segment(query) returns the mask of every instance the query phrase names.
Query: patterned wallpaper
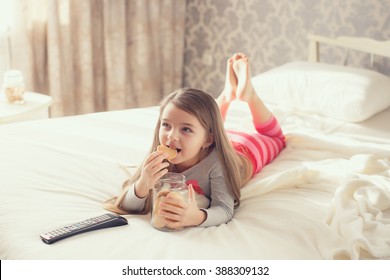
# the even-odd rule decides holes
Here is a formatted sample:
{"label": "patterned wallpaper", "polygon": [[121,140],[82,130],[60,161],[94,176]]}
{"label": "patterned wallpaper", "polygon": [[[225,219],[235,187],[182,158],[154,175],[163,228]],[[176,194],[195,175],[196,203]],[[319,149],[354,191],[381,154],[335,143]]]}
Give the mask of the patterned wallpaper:
{"label": "patterned wallpaper", "polygon": [[[341,35],[368,37],[381,40],[390,40],[390,0],[347,0],[343,1],[335,0],[270,0],[187,0],[187,10],[185,48],[184,86],[198,87],[208,91],[216,96],[221,92],[224,83],[226,62],[227,58],[237,51],[246,52],[252,61],[251,67],[252,75],[258,74],[269,69],[293,60],[306,60],[308,53],[308,41],[306,37],[308,33],[334,37]],[[321,61],[325,62],[342,64],[345,52],[343,48],[331,47],[321,44]],[[348,65],[370,67],[370,56],[357,52],[349,52]],[[390,75],[390,59],[375,57],[373,68],[383,73]]]}

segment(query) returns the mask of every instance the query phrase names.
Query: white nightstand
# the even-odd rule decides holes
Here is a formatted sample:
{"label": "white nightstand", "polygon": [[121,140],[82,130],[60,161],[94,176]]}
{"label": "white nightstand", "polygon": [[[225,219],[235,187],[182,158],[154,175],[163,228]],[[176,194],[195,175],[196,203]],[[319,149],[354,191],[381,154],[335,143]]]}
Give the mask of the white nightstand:
{"label": "white nightstand", "polygon": [[53,102],[52,97],[45,95],[37,93],[31,92],[26,92],[24,95],[25,104],[17,104],[9,103],[6,99],[5,95],[1,91],[0,96],[0,124],[16,122],[30,120],[43,119],[49,117],[49,108]]}

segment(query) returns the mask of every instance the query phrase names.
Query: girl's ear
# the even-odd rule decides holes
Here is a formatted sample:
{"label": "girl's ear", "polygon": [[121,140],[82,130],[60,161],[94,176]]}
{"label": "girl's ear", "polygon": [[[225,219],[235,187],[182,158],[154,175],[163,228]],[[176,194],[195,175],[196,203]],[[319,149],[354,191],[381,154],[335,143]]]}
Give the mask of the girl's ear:
{"label": "girl's ear", "polygon": [[203,144],[202,148],[207,148],[213,144],[214,143],[214,139],[213,134],[210,133],[207,137],[207,139],[205,143]]}

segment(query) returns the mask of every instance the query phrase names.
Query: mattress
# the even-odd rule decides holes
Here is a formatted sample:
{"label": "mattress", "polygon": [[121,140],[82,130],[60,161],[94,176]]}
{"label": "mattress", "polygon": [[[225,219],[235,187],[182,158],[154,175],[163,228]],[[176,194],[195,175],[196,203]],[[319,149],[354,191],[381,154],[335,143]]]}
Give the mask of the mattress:
{"label": "mattress", "polygon": [[[270,104],[270,108],[278,119],[287,138],[287,146],[276,159],[252,179],[242,190],[241,206],[237,209],[233,219],[226,224],[206,228],[194,227],[175,232],[160,231],[150,226],[150,215],[123,215],[128,221],[128,225],[80,234],[49,245],[41,241],[39,234],[105,213],[102,203],[120,192],[122,184],[143,160],[151,144],[158,108],[153,107],[97,113],[76,116],[24,122],[0,126],[0,259],[15,260],[107,260],[171,260],[175,259],[186,260],[259,260],[390,259],[390,108],[363,122],[351,123],[317,115],[282,109]],[[247,130],[251,128],[250,113],[243,103],[235,102],[229,112],[225,127]]]}

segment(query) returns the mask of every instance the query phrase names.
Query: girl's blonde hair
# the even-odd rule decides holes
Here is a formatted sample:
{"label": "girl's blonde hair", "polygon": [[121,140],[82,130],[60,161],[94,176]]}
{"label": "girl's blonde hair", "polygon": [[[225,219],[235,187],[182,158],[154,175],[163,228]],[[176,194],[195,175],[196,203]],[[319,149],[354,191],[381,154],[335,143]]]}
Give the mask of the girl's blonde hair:
{"label": "girl's blonde hair", "polygon": [[[209,94],[201,90],[192,88],[182,88],[175,91],[164,98],[160,105],[160,111],[159,118],[156,124],[153,141],[150,152],[155,151],[159,143],[159,130],[161,126],[161,116],[165,108],[169,104],[173,104],[178,108],[196,117],[208,133],[212,135],[214,141],[201,155],[201,160],[207,156],[213,149],[216,149],[219,159],[222,164],[223,171],[229,191],[235,198],[235,207],[240,206],[240,201],[241,187],[250,179],[252,172],[252,167],[250,163],[246,158],[239,156],[231,144],[226,134],[221,114],[218,106],[214,98]],[[140,167],[129,181],[125,181],[123,194],[106,202],[104,207],[108,210],[122,214],[124,211],[119,208],[120,204],[129,186],[134,183],[140,178],[141,172]],[[143,213],[150,211],[150,199],[148,199]],[[168,167],[171,171],[172,166]]]}

